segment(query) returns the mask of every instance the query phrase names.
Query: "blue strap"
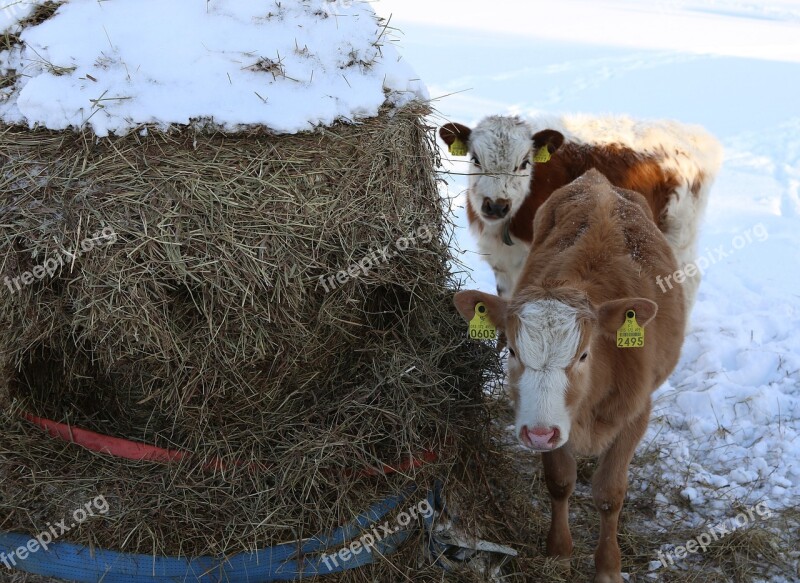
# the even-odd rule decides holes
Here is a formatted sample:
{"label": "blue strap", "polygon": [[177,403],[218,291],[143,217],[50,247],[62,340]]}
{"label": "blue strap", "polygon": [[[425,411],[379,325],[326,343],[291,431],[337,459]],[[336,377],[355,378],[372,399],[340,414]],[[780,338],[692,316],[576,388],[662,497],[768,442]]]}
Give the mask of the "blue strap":
{"label": "blue strap", "polygon": [[[330,536],[317,536],[302,542],[286,543],[263,550],[240,554],[227,558],[204,557],[189,559],[130,554],[100,549],[91,550],[87,547],[66,542],[55,542],[22,560],[14,554],[15,568],[29,573],[84,583],[262,583],[274,581],[289,581],[311,576],[331,574],[364,566],[394,552],[410,535],[411,531],[398,531],[375,543],[371,552],[364,548],[345,562],[331,554],[326,561],[324,556],[306,557],[333,548],[337,551],[348,541],[379,520],[403,502],[416,489],[413,485],[403,493],[386,499],[374,505],[352,522],[335,530]],[[17,533],[0,533],[0,562],[0,571],[5,570],[4,559],[11,563],[11,554],[31,540],[30,536]]]}

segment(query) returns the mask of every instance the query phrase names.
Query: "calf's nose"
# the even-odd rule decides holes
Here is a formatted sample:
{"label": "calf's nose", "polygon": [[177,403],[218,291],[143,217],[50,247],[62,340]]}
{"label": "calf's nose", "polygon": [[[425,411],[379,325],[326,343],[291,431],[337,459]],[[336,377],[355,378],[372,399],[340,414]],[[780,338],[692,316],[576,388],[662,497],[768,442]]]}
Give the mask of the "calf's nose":
{"label": "calf's nose", "polygon": [[487,217],[501,219],[507,215],[510,210],[510,202],[506,199],[500,199],[495,201],[489,198],[485,198],[482,207],[482,213]]}
{"label": "calf's nose", "polygon": [[543,451],[554,450],[560,439],[560,430],[556,427],[538,427],[530,428],[527,426],[522,426],[520,433],[520,440],[524,444],[532,449]]}

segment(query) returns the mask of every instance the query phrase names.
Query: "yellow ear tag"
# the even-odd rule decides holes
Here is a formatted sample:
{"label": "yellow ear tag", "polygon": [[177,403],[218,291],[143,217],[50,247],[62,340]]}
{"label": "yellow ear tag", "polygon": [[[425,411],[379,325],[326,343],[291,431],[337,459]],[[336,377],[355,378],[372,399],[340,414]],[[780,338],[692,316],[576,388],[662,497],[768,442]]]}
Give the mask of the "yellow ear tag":
{"label": "yellow ear tag", "polygon": [[546,145],[538,149],[533,157],[533,162],[538,163],[546,163],[550,161],[551,155]]}
{"label": "yellow ear tag", "polygon": [[457,137],[449,147],[449,151],[451,155],[458,156],[466,156],[468,153],[468,149],[465,143]]}
{"label": "yellow ear tag", "polygon": [[632,309],[626,312],[626,319],[622,326],[617,332],[617,348],[638,348],[644,346],[644,329],[636,322],[635,313]]}
{"label": "yellow ear tag", "polygon": [[469,324],[469,335],[471,339],[478,340],[492,340],[496,339],[496,329],[488,316],[488,310],[483,302],[478,302],[475,307],[475,315]]}

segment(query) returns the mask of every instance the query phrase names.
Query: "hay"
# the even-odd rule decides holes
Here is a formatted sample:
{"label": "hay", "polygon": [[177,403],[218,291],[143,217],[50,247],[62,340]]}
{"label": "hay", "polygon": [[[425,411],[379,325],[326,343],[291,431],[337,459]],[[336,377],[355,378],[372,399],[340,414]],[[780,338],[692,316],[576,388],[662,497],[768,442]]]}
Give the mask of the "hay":
{"label": "hay", "polygon": [[[5,127],[0,134],[1,187],[6,194],[0,209],[0,344],[7,387],[0,440],[0,530],[35,531],[101,493],[106,496],[114,512],[68,534],[67,540],[124,551],[183,556],[228,553],[259,548],[323,532],[356,516],[376,499],[415,480],[424,489],[449,472],[463,452],[486,448],[487,421],[480,388],[497,363],[492,351],[464,340],[463,327],[453,308],[446,221],[434,177],[434,143],[421,106],[413,106],[355,125],[342,124],[302,135],[208,134],[193,128],[136,132],[125,137],[99,140],[89,135]],[[15,417],[21,409],[104,433],[198,453],[194,459],[172,466],[114,460],[50,440]],[[440,461],[404,475],[359,479],[354,471],[402,461],[425,449],[435,449]],[[367,271],[340,283],[321,280],[408,236],[417,239]],[[94,234],[95,247],[18,289],[12,279],[72,250]],[[214,457],[226,460],[226,470],[211,474],[200,467]],[[257,462],[259,471],[235,464]]]}
{"label": "hay", "polygon": [[[226,434],[213,444],[216,454],[243,453],[260,457],[297,437],[309,416],[339,427],[342,436],[358,435],[352,424],[361,422],[347,410],[352,402],[366,403],[398,386],[448,384],[445,395],[460,381],[441,366],[459,340],[441,335],[435,312],[445,310],[446,258],[440,207],[432,180],[430,151],[422,148],[424,131],[411,112],[361,125],[299,136],[196,136],[187,131],[174,135],[153,133],[94,144],[88,136],[7,129],[0,136],[0,151],[9,203],[3,209],[3,277],[13,278],[54,257],[67,257],[58,273],[6,294],[2,314],[7,345],[12,347],[12,393],[34,395],[39,403],[56,402],[44,414],[66,417],[95,429],[162,443],[165,430],[171,444],[193,449],[209,445],[208,434]],[[327,293],[318,278],[345,269],[380,248],[425,228],[434,234],[431,243],[417,245]],[[411,438],[420,429],[400,418],[402,409],[376,416],[378,431]],[[117,241],[102,241],[71,264],[66,253],[103,228],[113,231]],[[270,427],[276,422],[286,430],[266,441],[250,434],[251,427]]]}

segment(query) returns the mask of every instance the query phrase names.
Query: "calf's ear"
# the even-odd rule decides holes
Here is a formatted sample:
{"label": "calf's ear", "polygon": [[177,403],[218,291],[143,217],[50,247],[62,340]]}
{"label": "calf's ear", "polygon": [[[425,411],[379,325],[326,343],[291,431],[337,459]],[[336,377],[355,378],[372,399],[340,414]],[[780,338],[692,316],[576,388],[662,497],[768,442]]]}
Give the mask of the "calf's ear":
{"label": "calf's ear", "polygon": [[477,304],[481,302],[485,305],[488,311],[488,316],[494,326],[501,330],[505,330],[507,301],[495,295],[473,290],[457,292],[454,297],[454,303],[458,311],[465,320],[469,323],[475,316],[475,309]]}
{"label": "calf's ear", "polygon": [[440,128],[439,133],[440,137],[448,147],[452,149],[453,144],[458,140],[466,147],[468,143],[470,135],[472,131],[469,127],[458,123],[447,123]]}
{"label": "calf's ear", "polygon": [[602,329],[609,333],[616,333],[626,320],[626,315],[629,310],[635,312],[635,319],[640,326],[645,327],[653,320],[657,313],[658,307],[656,303],[646,298],[624,298],[603,303],[598,309],[598,322]]}
{"label": "calf's ear", "polygon": [[548,152],[551,154],[555,153],[562,145],[564,141],[564,138],[563,134],[555,130],[547,129],[536,133],[532,138],[534,151],[538,151],[543,147],[547,147]]}

